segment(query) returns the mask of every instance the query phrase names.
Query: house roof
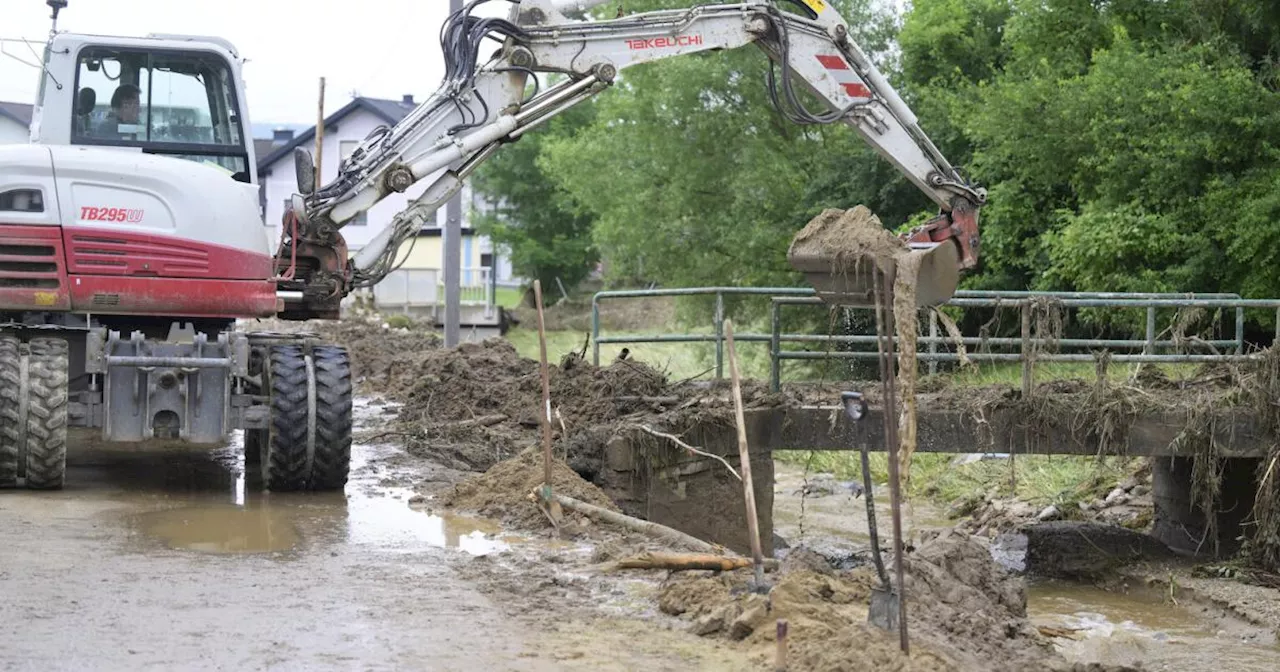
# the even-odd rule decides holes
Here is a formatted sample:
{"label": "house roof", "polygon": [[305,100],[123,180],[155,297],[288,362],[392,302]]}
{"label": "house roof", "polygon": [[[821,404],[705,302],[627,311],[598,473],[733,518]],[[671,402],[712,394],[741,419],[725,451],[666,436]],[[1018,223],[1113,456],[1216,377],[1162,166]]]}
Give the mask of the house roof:
{"label": "house roof", "polygon": [[29,126],[32,119],[33,105],[28,104],[0,101],[0,117],[8,118],[24,126]]}
{"label": "house roof", "polygon": [[[325,118],[324,125],[327,129],[356,110],[364,110],[371,113],[390,125],[396,124],[416,107],[397,100],[378,99],[363,97],[357,97],[342,108]],[[292,153],[295,148],[314,141],[316,127],[312,127],[296,135],[291,142],[280,146],[258,158],[258,168],[260,173],[267,167]]]}

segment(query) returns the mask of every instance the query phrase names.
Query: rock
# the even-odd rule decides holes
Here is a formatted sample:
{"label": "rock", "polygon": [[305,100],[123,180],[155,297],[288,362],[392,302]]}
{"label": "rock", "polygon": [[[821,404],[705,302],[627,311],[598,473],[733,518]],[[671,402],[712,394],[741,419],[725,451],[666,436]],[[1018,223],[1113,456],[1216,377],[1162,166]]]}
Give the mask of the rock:
{"label": "rock", "polygon": [[1039,512],[1036,517],[1038,521],[1044,522],[1045,521],[1055,520],[1059,518],[1061,514],[1057,506],[1051,504]]}
{"label": "rock", "polygon": [[1125,489],[1122,487],[1117,487],[1110,492],[1105,498],[1104,503],[1108,505],[1114,504],[1127,494]]}
{"label": "rock", "polygon": [[408,504],[413,505],[420,505],[426,503],[427,499],[424,495],[420,494],[415,494],[408,499]]}
{"label": "rock", "polygon": [[1123,481],[1118,487],[1126,491],[1130,491],[1134,489],[1139,483],[1138,479],[1134,476],[1130,476]]}
{"label": "rock", "polygon": [[783,549],[790,549],[790,544],[783,537],[776,532],[772,534],[773,540],[773,547],[775,551]]}
{"label": "rock", "polygon": [[1145,484],[1138,484],[1132,489],[1131,494],[1138,497],[1147,495],[1150,491],[1150,487]]}
{"label": "rock", "polygon": [[738,606],[734,603],[730,603],[719,608],[709,614],[695,620],[689,629],[690,633],[700,636],[708,636],[720,632],[725,628],[725,624],[736,618],[738,614]]}
{"label": "rock", "polygon": [[769,609],[768,599],[761,595],[752,595],[745,601],[743,612],[734,619],[729,627],[729,637],[736,641],[742,640],[749,636],[768,619]]}

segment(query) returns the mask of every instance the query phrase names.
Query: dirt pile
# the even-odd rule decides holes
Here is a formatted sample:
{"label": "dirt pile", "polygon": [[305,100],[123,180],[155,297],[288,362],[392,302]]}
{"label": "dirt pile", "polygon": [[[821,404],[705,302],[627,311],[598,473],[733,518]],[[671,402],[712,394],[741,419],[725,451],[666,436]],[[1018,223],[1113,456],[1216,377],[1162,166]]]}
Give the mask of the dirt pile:
{"label": "dirt pile", "polygon": [[248,326],[248,331],[266,331],[290,333],[302,332],[313,333],[325,340],[346,347],[350,355],[353,378],[362,393],[384,395],[397,400],[412,386],[414,370],[419,362],[441,348],[442,341],[430,325],[410,322],[408,327],[393,327],[378,316],[336,320],[315,320],[300,322],[291,322],[276,320],[261,320]]}
{"label": "dirt pile", "polygon": [[[442,501],[447,506],[462,510],[471,511],[522,529],[544,529],[552,526],[529,495],[543,483],[544,467],[541,453],[531,448],[512,458],[499,463],[484,473],[473,476],[456,485],[453,490],[445,494]],[[554,461],[552,465],[552,485],[555,492],[610,510],[618,511],[612,501],[595,486],[587,482],[562,462]]]}
{"label": "dirt pile", "polygon": [[797,669],[814,670],[1062,670],[1076,669],[1062,660],[1026,618],[1026,595],[1021,580],[996,565],[985,545],[962,533],[947,531],[923,538],[906,559],[908,605],[913,653],[909,661],[900,654],[896,635],[866,626],[870,590],[876,579],[868,567],[843,572],[809,562],[783,564],[780,575],[769,575],[773,586],[766,596],[749,590],[750,572],[745,571],[712,576],[686,576],[669,580],[660,590],[659,609],[689,621],[689,630],[697,635],[741,641],[765,657],[775,644],[777,619],[788,620],[791,660]]}
{"label": "dirt pile", "polygon": [[[539,411],[542,406],[542,389],[538,362],[520,357],[509,341],[494,339],[424,353],[405,375],[414,382],[399,415],[400,430],[410,437],[408,451],[458,469],[483,470],[540,441]],[[729,419],[732,411],[726,384],[671,384],[662,373],[642,363],[624,360],[597,368],[573,354],[550,368],[553,437],[557,454],[581,473],[598,470],[606,442],[623,427],[645,425],[679,434],[693,423],[709,417]],[[785,396],[769,394],[764,384],[751,384],[744,389],[744,403],[751,407],[782,404]]]}

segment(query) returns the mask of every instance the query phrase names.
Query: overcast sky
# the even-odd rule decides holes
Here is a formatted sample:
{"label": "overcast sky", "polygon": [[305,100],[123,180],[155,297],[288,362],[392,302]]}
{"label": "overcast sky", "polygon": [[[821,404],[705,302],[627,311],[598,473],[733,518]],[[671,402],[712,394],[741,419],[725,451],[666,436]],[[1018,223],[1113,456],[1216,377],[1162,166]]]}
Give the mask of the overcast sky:
{"label": "overcast sky", "polygon": [[[315,123],[319,76],[326,77],[326,112],[331,112],[350,100],[352,90],[366,96],[398,99],[409,92],[421,100],[437,89],[443,71],[438,35],[449,6],[448,0],[364,0],[332,2],[337,12],[319,10],[323,3],[307,0],[70,0],[69,7],[60,14],[59,30],[100,34],[138,36],[153,32],[216,35],[232,41],[246,60],[245,78],[253,123]],[[50,12],[43,0],[0,0],[0,38],[28,38],[39,51],[48,35]],[[32,103],[37,94],[39,71],[0,54],[0,100]],[[37,61],[25,43],[4,41],[3,52]],[[505,15],[510,4],[496,0],[477,14]]]}
{"label": "overcast sky", "polygon": [[[221,36],[235,44],[246,61],[245,76],[252,122],[314,124],[319,77],[326,77],[326,112],[332,112],[350,100],[353,90],[364,96],[398,99],[406,93],[421,101],[437,89],[443,69],[438,35],[449,6],[448,0],[340,0],[330,3],[341,10],[331,13],[318,8],[325,3],[313,0],[72,0],[59,17],[59,30],[110,35],[139,36],[154,32]],[[43,0],[0,0],[0,45],[5,53],[37,62],[30,48],[40,51],[49,31],[49,10]],[[0,101],[34,103],[40,71],[0,54]],[[494,0],[475,11],[478,15],[505,16],[511,5],[503,0]],[[906,0],[886,0],[900,9]],[[14,38],[31,39],[31,47],[19,41]]]}

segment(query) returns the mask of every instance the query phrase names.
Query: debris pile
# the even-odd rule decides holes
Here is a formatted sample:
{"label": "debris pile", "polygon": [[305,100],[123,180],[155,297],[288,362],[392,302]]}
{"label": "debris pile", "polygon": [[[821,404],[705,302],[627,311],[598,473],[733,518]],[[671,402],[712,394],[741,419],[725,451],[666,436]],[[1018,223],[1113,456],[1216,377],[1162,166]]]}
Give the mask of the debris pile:
{"label": "debris pile", "polygon": [[[404,375],[413,381],[399,414],[399,429],[410,436],[408,451],[458,469],[481,471],[539,442],[539,410],[542,406],[541,381],[538,363],[521,357],[506,340],[494,339],[422,353]],[[604,445],[621,428],[646,424],[678,434],[699,421],[712,417],[731,422],[732,412],[727,385],[715,383],[670,383],[664,374],[643,363],[623,359],[597,368],[574,352],[550,368],[552,424],[557,455],[581,472],[593,471],[602,458]],[[744,387],[744,402],[750,407],[778,406],[785,402],[784,396],[771,394],[759,383]]]}
{"label": "debris pile", "polygon": [[660,588],[659,607],[664,613],[685,619],[692,634],[744,642],[767,661],[775,645],[777,620],[788,620],[790,661],[798,669],[823,671],[870,669],[919,670],[1071,670],[1026,618],[1026,597],[1021,580],[997,566],[984,544],[962,533],[947,530],[922,540],[906,558],[908,609],[913,655],[905,660],[898,648],[897,634],[867,626],[867,606],[875,575],[866,567],[845,571],[835,570],[815,554],[795,548],[776,575],[767,596],[749,591],[749,571],[672,578]]}
{"label": "debris pile", "polygon": [[[544,469],[542,455],[535,449],[531,448],[510,459],[500,462],[484,473],[472,476],[458,484],[443,496],[442,503],[453,508],[471,511],[522,529],[539,529],[550,527],[550,523],[529,495],[543,483]],[[602,508],[618,511],[613,502],[598,488],[583,479],[563,462],[552,461],[552,488],[558,494],[565,495]]]}

